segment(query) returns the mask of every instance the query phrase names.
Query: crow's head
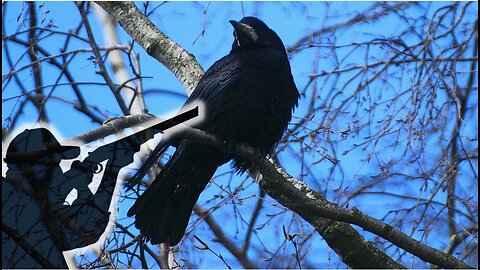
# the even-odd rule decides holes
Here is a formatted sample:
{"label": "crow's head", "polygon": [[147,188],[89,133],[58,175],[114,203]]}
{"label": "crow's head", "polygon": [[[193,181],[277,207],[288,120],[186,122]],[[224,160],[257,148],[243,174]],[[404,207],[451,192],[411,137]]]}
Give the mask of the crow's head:
{"label": "crow's head", "polygon": [[269,48],[282,51],[286,51],[283,43],[276,33],[272,30],[262,21],[254,17],[245,17],[238,22],[230,19],[230,23],[234,26],[234,36],[235,40],[232,46],[232,51],[241,50],[247,50],[253,48]]}

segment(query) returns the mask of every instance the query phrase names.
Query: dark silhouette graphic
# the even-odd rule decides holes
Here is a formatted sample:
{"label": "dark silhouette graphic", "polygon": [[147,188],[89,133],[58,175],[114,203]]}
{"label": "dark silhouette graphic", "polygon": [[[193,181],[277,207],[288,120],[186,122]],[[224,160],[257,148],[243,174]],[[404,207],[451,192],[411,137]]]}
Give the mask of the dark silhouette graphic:
{"label": "dark silhouette graphic", "polygon": [[[112,215],[108,211],[119,173],[122,168],[133,162],[134,154],[140,150],[140,146],[155,134],[198,115],[198,107],[178,116],[119,140],[102,146],[89,153],[83,161],[74,160],[70,170],[64,173],[59,164],[62,159],[72,159],[80,155],[80,148],[76,146],[62,146],[49,130],[42,128],[26,130],[14,138],[8,147],[6,156],[4,160],[8,167],[6,177],[2,179],[2,268],[68,268],[62,252],[64,251],[87,246],[96,242],[104,232]],[[99,187],[93,193],[89,187],[95,174],[103,173]],[[77,198],[70,204],[66,201],[66,197],[73,190],[77,191]]]}
{"label": "dark silhouette graphic", "polygon": [[[299,94],[294,82],[284,45],[278,35],[259,19],[245,16],[240,22],[230,21],[233,26],[235,39],[230,53],[213,64],[204,75],[195,90],[186,102],[202,101],[205,105],[205,119],[195,127],[224,138],[247,143],[266,154],[272,153],[291,119],[292,111],[298,102]],[[176,146],[176,151],[152,184],[137,200],[127,214],[136,216],[135,226],[153,243],[168,243],[172,245],[178,244],[184,234],[193,207],[201,193],[218,167],[233,158],[235,168],[242,173],[252,165],[237,157],[226,154],[216,149],[178,138],[172,138],[158,146],[149,159],[139,171],[138,178],[142,177],[154,161],[169,145]]]}
{"label": "dark silhouette graphic", "polygon": [[[8,166],[6,178],[2,179],[2,268],[66,268],[67,266],[63,259],[62,251],[72,247],[68,244],[67,235],[61,232],[60,228],[74,215],[67,212],[69,208],[64,207],[60,204],[54,204],[61,194],[61,183],[67,181],[58,163],[63,159],[71,159],[77,157],[80,152],[80,147],[66,147],[59,144],[51,132],[46,129],[33,129],[22,132],[9,144],[5,161]],[[48,150],[46,144],[50,144],[50,148]],[[43,154],[38,150],[45,150]]]}

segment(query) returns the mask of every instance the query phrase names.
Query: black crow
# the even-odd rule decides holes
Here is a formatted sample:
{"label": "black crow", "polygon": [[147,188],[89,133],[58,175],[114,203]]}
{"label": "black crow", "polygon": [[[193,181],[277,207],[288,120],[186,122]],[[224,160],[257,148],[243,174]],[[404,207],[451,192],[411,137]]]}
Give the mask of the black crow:
{"label": "black crow", "polygon": [[[196,101],[202,101],[205,108],[204,120],[195,127],[223,138],[246,143],[266,154],[272,152],[286,129],[298,100],[299,94],[293,79],[289,62],[284,45],[278,35],[259,19],[252,17],[246,17],[238,22],[231,19],[234,30],[234,41],[230,53],[213,64],[202,77],[186,104],[190,104]],[[136,215],[135,226],[154,244],[161,243],[178,244],[185,232],[194,204],[219,166],[233,159],[235,168],[242,173],[252,164],[214,148],[201,145],[185,139],[177,139],[164,145],[175,145],[177,149],[148,189],[140,196],[128,212],[128,216]]]}

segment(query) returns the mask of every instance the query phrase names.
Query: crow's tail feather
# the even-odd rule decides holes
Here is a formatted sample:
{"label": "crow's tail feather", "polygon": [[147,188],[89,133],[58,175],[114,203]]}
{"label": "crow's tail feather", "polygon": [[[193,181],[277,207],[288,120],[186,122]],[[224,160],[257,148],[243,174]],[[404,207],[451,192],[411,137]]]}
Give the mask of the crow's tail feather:
{"label": "crow's tail feather", "polygon": [[154,244],[167,242],[172,246],[179,243],[186,229],[193,208],[201,193],[219,166],[228,160],[225,154],[204,146],[192,144],[184,141],[178,148],[151,185],[137,200],[128,212],[128,216],[136,216],[135,226]]}

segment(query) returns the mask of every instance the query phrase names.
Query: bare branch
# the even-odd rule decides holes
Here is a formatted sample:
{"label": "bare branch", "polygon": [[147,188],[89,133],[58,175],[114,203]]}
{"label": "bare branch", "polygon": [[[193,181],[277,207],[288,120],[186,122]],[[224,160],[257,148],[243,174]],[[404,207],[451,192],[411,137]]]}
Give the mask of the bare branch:
{"label": "bare branch", "polygon": [[279,165],[274,163],[272,159],[267,159],[257,153],[254,149],[247,145],[226,141],[197,129],[185,127],[181,132],[181,136],[193,141],[209,146],[215,147],[223,151],[236,154],[243,158],[256,164],[263,176],[258,182],[261,188],[265,189],[269,195],[310,222],[317,217],[322,217],[338,221],[345,222],[357,225],[368,231],[378,235],[411,253],[423,260],[434,264],[443,268],[473,268],[452,256],[426,245],[399,231],[387,224],[381,221],[368,216],[354,208],[350,210],[340,207],[328,201],[320,194],[312,190],[302,182],[296,179],[284,171]]}
{"label": "bare branch", "polygon": [[260,268],[253,263],[253,262],[249,260],[245,253],[240,250],[229,238],[229,237],[225,235],[223,231],[218,224],[214,219],[211,214],[200,206],[195,204],[194,211],[195,213],[205,220],[205,221],[211,229],[217,239],[216,240],[224,245],[227,250],[229,250],[232,255],[241,263],[244,268],[249,269],[255,269]]}
{"label": "bare branch", "polygon": [[[112,51],[109,56],[109,60],[115,75],[119,84],[124,82],[128,88],[121,87],[120,90],[129,103],[130,112],[133,114],[139,114],[146,113],[143,95],[139,94],[142,90],[141,88],[135,87],[130,79],[126,66],[123,60],[121,51]],[[111,17],[107,15],[105,11],[95,4],[93,4],[92,7],[103,26],[106,46],[117,46],[121,43],[118,38],[115,21]],[[135,88],[135,91],[130,90]]]}
{"label": "bare branch", "polygon": [[124,29],[130,35],[153,57],[168,68],[174,74],[184,87],[189,94],[193,91],[204,72],[193,56],[169,38],[154,25],[132,2],[111,2],[97,1],[96,3],[108,12]]}
{"label": "bare branch", "polygon": [[121,109],[124,115],[129,115],[130,113],[126,105],[124,100],[121,96],[117,88],[110,77],[108,73],[107,69],[100,51],[99,47],[96,42],[85,11],[83,6],[89,3],[84,2],[83,5],[81,2],[77,2],[77,5],[82,17],[89,39],[91,45],[100,69],[97,73],[103,76],[112,93]]}

